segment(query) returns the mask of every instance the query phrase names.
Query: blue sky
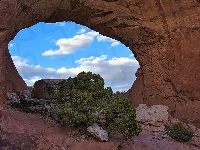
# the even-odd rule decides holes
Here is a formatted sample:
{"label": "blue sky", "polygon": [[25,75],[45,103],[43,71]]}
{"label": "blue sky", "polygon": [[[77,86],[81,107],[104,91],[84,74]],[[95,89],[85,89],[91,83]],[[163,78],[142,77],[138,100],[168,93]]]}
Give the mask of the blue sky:
{"label": "blue sky", "polygon": [[131,87],[133,82],[135,79],[135,73],[139,65],[131,51],[120,42],[108,37],[104,36],[97,32],[92,30],[85,26],[79,25],[73,22],[59,22],[55,23],[39,23],[29,28],[21,30],[9,44],[8,47],[14,63],[19,73],[28,85],[33,85],[36,80],[51,78],[61,79],[70,77],[75,77],[80,71],[91,71],[94,73],[100,74],[105,80],[105,87],[110,86],[112,87],[113,91],[127,91]]}

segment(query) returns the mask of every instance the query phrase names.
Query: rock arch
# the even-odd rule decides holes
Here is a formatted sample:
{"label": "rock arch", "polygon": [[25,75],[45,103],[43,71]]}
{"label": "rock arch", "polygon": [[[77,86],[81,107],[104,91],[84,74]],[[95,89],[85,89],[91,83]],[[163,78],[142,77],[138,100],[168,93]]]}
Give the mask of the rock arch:
{"label": "rock arch", "polygon": [[[174,116],[185,121],[189,121],[195,123],[199,123],[200,107],[200,67],[198,66],[200,61],[200,4],[198,0],[185,1],[163,0],[150,0],[147,2],[140,0],[62,0],[55,0],[51,1],[45,0],[4,0],[0,2],[0,43],[0,69],[1,73],[0,80],[0,96],[3,96],[8,91],[18,91],[27,88],[25,83],[19,75],[13,63],[7,48],[8,43],[21,29],[29,27],[39,22],[47,22],[72,21],[86,26],[105,35],[120,41],[132,50],[141,67],[140,67],[136,73],[137,78],[132,87],[126,94],[132,101],[135,106],[142,102],[148,105],[159,104],[164,104],[170,107],[170,113]],[[1,99],[1,106],[5,99]]]}

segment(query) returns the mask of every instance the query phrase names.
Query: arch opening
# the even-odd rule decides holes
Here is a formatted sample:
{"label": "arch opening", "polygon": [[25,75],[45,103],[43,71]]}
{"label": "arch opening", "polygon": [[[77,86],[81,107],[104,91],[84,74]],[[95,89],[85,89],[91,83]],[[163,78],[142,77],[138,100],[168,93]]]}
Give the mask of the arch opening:
{"label": "arch opening", "polygon": [[130,89],[135,79],[135,73],[139,65],[129,48],[125,47],[123,44],[116,40],[100,34],[100,33],[90,29],[88,27],[77,24],[74,22],[68,22],[46,23],[41,22],[24,30],[19,31],[13,40],[8,44],[12,59],[20,75],[28,86],[33,86],[34,82],[41,79],[66,79],[71,76],[72,78],[82,71],[90,71],[94,73],[99,74],[105,79],[105,87],[110,86],[114,92],[119,91],[124,93]]}

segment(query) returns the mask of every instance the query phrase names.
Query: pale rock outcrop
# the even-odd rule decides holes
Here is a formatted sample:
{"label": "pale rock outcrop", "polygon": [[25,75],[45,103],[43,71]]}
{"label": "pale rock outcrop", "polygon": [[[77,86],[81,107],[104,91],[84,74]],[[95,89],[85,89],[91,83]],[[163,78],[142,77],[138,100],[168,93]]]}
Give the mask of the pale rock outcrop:
{"label": "pale rock outcrop", "polygon": [[164,122],[164,123],[168,121],[168,107],[163,105],[154,105],[150,107],[147,107],[146,104],[139,104],[139,105],[136,109],[136,113],[137,115],[136,120],[141,121],[139,122],[144,122],[152,124],[155,124],[157,122]]}
{"label": "pale rock outcrop", "polygon": [[164,124],[168,122],[169,116],[168,111],[168,107],[163,105],[154,105],[150,107],[147,107],[146,104],[140,104],[136,109],[136,120],[140,122],[142,124],[142,128],[147,130],[150,131],[164,131]]}
{"label": "pale rock outcrop", "polygon": [[94,123],[94,124],[88,127],[87,130],[89,133],[90,133],[96,138],[102,141],[108,141],[108,132],[107,131],[102,129],[102,128],[97,125],[99,124]]}

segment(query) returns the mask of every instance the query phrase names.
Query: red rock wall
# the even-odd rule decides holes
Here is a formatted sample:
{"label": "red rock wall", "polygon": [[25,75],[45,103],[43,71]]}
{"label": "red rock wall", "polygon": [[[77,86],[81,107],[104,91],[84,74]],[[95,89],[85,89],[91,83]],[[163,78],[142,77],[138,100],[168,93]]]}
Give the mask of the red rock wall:
{"label": "red rock wall", "polygon": [[[198,66],[200,58],[200,4],[199,0],[150,0],[146,1],[140,0],[117,0],[113,1],[99,0],[68,0],[64,1],[60,0],[55,0],[51,1],[45,0],[41,1],[35,0],[17,0],[17,6],[14,0],[6,0],[0,2],[0,21],[4,23],[0,25],[0,36],[1,44],[0,51],[1,67],[0,69],[4,71],[0,80],[2,88],[6,85],[7,89],[17,90],[26,88],[24,82],[19,76],[9,56],[7,46],[8,42],[22,29],[33,25],[41,21],[42,22],[73,21],[86,26],[105,35],[120,41],[132,50],[140,64],[140,68],[137,73],[138,77],[130,90],[125,94],[132,100],[134,107],[141,103],[146,103],[147,105],[160,104],[164,104],[170,107],[170,113],[176,117],[183,120],[195,123],[200,123],[199,113],[200,107],[200,67]],[[12,8],[7,5],[12,5]],[[14,25],[14,31],[12,30]]]}
{"label": "red rock wall", "polygon": [[6,108],[6,102],[5,98],[6,96],[6,92],[16,92],[27,88],[26,84],[18,73],[14,65],[10,55],[8,51],[8,44],[13,34],[15,23],[15,17],[17,13],[16,4],[17,4],[15,0],[3,0],[5,1],[0,1],[0,124],[2,120],[6,118],[6,112],[5,114]]}

